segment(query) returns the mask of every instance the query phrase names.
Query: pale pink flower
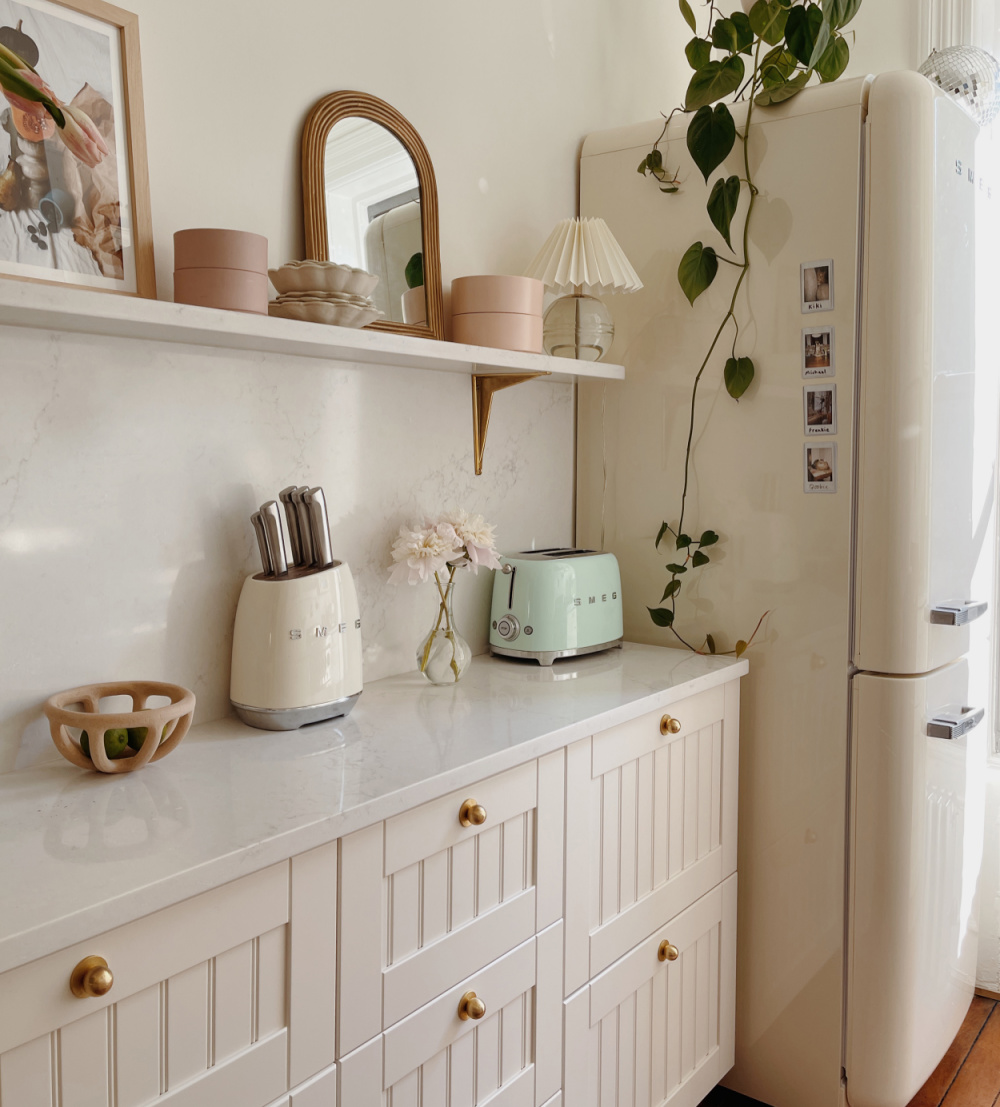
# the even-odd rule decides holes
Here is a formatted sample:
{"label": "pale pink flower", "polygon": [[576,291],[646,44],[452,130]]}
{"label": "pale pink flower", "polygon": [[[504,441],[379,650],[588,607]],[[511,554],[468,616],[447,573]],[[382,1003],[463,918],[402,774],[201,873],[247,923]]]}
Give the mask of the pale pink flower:
{"label": "pale pink flower", "polygon": [[103,137],[91,118],[79,108],[63,104],[62,109],[65,115],[65,126],[58,132],[66,146],[78,159],[91,168],[95,168],[110,151]]}
{"label": "pale pink flower", "polygon": [[[28,100],[5,88],[0,88],[9,103],[26,114],[42,119],[48,117],[49,113],[43,103],[39,101]],[[38,73],[26,68],[22,68],[17,71],[18,76],[35,87],[58,104],[53,92]]]}
{"label": "pale pink flower", "polygon": [[501,566],[495,552],[494,526],[486,523],[481,514],[471,515],[463,510],[445,517],[453,526],[460,544],[464,546],[465,556],[461,564],[468,565],[476,575],[479,567],[498,570]]}
{"label": "pale pink flower", "polygon": [[453,545],[438,534],[435,527],[413,528],[402,526],[392,548],[393,565],[389,578],[392,583],[422,583],[431,579],[435,573],[445,570],[449,559],[456,551]]}

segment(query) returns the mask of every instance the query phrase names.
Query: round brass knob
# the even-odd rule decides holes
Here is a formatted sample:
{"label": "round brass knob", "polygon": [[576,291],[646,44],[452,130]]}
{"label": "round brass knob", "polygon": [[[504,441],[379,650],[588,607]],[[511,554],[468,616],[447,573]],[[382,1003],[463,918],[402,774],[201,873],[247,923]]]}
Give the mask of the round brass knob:
{"label": "round brass knob", "polygon": [[102,997],[110,991],[114,982],[114,977],[105,959],[98,956],[88,956],[79,962],[72,971],[70,979],[71,990],[75,996],[82,998]]}
{"label": "round brass knob", "polygon": [[680,954],[677,947],[665,939],[660,945],[657,954],[659,961],[676,961]]}
{"label": "round brass knob", "polygon": [[661,719],[660,724],[660,731],[661,735],[665,735],[670,734],[674,735],[680,732],[682,725],[678,719],[674,718],[668,714],[664,714]]}
{"label": "round brass knob", "polygon": [[459,1017],[464,1020],[478,1020],[483,1018],[486,1012],[486,1008],[485,1004],[477,995],[474,991],[469,991],[463,995],[459,1003],[458,1012]]}
{"label": "round brass knob", "polygon": [[462,826],[479,826],[484,824],[487,817],[487,813],[485,807],[478,803],[473,799],[467,799],[462,805],[459,814],[459,819]]}

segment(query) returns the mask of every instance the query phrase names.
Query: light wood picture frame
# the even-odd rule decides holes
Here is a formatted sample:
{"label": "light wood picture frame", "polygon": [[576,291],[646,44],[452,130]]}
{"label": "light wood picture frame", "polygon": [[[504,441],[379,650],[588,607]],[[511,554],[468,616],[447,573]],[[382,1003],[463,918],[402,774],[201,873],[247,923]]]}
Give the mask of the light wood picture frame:
{"label": "light wood picture frame", "polygon": [[418,324],[382,319],[369,324],[367,328],[438,339],[445,337],[436,179],[428,151],[416,130],[395,108],[374,96],[356,91],[344,90],[325,96],[314,105],[307,117],[303,128],[301,158],[306,259],[325,261],[332,260],[329,256],[325,178],[325,156],[328,137],[333,126],[340,120],[355,117],[369,120],[382,126],[398,139],[412,159],[419,187],[421,215],[426,322]]}
{"label": "light wood picture frame", "polygon": [[85,113],[93,120],[107,150],[80,156],[47,114],[41,120],[29,118],[0,94],[0,277],[154,298],[156,294],[137,15],[100,0],[0,0],[0,41],[30,65],[54,95],[57,103]]}

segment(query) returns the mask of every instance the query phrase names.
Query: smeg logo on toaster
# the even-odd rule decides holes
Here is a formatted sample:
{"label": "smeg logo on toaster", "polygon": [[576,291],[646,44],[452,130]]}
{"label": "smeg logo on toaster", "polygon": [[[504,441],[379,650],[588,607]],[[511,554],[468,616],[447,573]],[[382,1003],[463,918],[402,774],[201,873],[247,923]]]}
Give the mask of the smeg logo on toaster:
{"label": "smeg logo on toaster", "polygon": [[[588,605],[592,605],[598,602],[597,596],[588,596],[587,601]],[[575,597],[573,600],[573,606],[582,606],[583,602],[582,597]],[[605,593],[600,595],[600,602],[604,603],[608,602],[608,594]],[[611,601],[617,600],[618,596],[617,592],[611,592]]]}
{"label": "smeg logo on toaster", "polygon": [[[346,623],[339,623],[335,627],[321,626],[314,627],[311,636],[318,638],[325,638],[340,633],[346,633],[349,625]],[[302,628],[294,628],[289,630],[289,640],[301,640],[303,636]],[[359,617],[354,623],[354,629],[361,629],[361,621]]]}

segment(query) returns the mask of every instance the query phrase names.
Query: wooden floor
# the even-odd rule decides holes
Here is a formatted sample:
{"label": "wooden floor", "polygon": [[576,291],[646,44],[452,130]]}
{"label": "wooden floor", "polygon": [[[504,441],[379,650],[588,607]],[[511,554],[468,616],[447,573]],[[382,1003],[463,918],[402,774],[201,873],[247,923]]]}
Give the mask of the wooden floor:
{"label": "wooden floor", "polygon": [[[976,996],[956,1038],[938,1067],[907,1107],[1000,1107],[1000,1004],[991,999]],[[755,1101],[720,1087],[713,1090],[702,1102],[701,1107],[762,1107]]]}

